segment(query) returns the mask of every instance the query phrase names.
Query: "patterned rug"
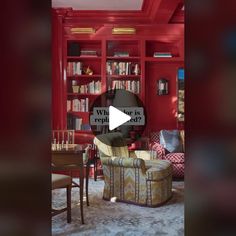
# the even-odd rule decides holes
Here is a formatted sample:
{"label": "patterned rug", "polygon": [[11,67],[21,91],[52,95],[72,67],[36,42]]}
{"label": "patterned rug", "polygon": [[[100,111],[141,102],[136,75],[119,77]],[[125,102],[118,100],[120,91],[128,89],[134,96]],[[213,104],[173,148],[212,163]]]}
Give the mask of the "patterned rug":
{"label": "patterned rug", "polygon": [[[66,220],[66,212],[52,218],[52,235],[56,236],[63,235],[70,236],[81,235],[88,236],[93,235],[97,236],[101,235],[112,236],[139,236],[168,235],[175,236],[184,235],[184,181],[173,182],[173,196],[171,200],[163,206],[156,208],[150,208],[137,206],[124,203],[107,201],[103,200],[102,196],[104,181],[102,180],[95,181],[91,179],[89,183],[89,194],[90,206],[87,208],[85,198],[84,201],[84,214],[85,224],[81,226],[79,202],[79,189],[75,187],[72,191],[72,223],[68,224]],[[61,189],[62,190],[54,190],[52,193],[53,207],[59,207],[64,206],[66,199],[65,190]]]}

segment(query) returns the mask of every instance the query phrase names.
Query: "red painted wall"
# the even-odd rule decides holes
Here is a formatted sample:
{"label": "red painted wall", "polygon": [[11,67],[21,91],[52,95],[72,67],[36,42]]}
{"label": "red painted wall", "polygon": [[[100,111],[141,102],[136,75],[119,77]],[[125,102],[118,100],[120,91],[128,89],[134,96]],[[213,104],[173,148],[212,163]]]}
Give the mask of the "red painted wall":
{"label": "red painted wall", "polygon": [[[149,132],[157,131],[163,129],[177,129],[177,117],[176,119],[177,111],[177,68],[181,67],[181,63],[154,62],[155,63],[148,63],[146,66],[146,74],[148,79],[146,82],[146,102],[147,116],[148,126]],[[166,78],[169,82],[169,94],[161,96],[157,95],[157,81],[161,78]]]}

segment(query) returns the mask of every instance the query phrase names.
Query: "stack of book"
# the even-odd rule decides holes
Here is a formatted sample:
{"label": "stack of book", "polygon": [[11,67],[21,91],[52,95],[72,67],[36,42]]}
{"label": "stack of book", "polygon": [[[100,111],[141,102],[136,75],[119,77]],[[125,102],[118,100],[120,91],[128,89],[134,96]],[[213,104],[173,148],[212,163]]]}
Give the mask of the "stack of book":
{"label": "stack of book", "polygon": [[80,55],[80,56],[91,57],[97,57],[97,52],[94,50],[81,50]]}
{"label": "stack of book", "polygon": [[[93,94],[97,94],[101,93],[101,81],[91,81],[90,83],[82,85],[76,86],[77,88],[78,86],[78,94],[86,94],[84,93]],[[72,89],[74,93],[74,91],[73,86],[72,84]]]}
{"label": "stack of book", "polygon": [[135,75],[139,74],[139,64],[131,62],[124,62],[108,61],[107,64],[107,74],[110,75],[130,75],[135,74]]}
{"label": "stack of book", "polygon": [[89,100],[88,98],[82,99],[74,98],[76,99],[71,100],[67,100],[67,111],[78,112],[89,112]]}
{"label": "stack of book", "polygon": [[83,119],[79,117],[77,117],[71,114],[68,114],[67,119],[67,129],[75,130],[79,131],[83,130],[81,131],[91,131],[91,128],[89,124],[83,124]]}
{"label": "stack of book", "polygon": [[114,52],[114,57],[129,57],[129,53],[127,52]]}
{"label": "stack of book", "polygon": [[69,76],[78,75],[82,75],[82,66],[83,66],[82,62],[68,62],[67,67],[67,75]]}
{"label": "stack of book", "polygon": [[136,94],[139,94],[140,92],[140,83],[139,81],[129,80],[122,81],[120,80],[113,80],[112,83],[112,88],[113,90],[118,89],[124,89]]}
{"label": "stack of book", "polygon": [[153,57],[162,58],[171,58],[172,56],[173,55],[169,52],[154,52]]}

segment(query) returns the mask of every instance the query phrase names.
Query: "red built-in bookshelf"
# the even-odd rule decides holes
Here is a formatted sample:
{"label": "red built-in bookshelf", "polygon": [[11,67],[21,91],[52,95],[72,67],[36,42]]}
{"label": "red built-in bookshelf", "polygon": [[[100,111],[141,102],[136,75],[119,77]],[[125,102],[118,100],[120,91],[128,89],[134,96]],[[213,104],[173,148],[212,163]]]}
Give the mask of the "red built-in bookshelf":
{"label": "red built-in bookshelf", "polygon": [[[52,129],[66,129],[68,113],[83,118],[83,122],[89,122],[89,112],[68,111],[67,106],[67,100],[88,98],[90,106],[94,100],[101,93],[112,87],[112,81],[135,81],[139,83],[139,93],[138,95],[145,105],[147,112],[147,122],[146,134],[162,129],[172,129],[179,128],[179,124],[177,120],[177,69],[184,66],[183,35],[184,29],[182,24],[146,25],[141,26],[133,23],[128,26],[136,28],[136,34],[132,35],[112,35],[112,24],[92,23],[88,20],[87,24],[83,23],[80,27],[93,27],[97,30],[95,34],[72,34],[70,29],[74,27],[79,27],[78,22],[78,14],[68,17],[68,12],[65,10],[53,10],[53,50],[52,113]],[[138,72],[134,73],[132,68],[130,74],[118,75],[107,71],[108,63],[129,63],[133,65],[138,65]],[[88,92],[74,93],[71,85],[82,86],[92,82],[101,81],[101,90],[96,94],[92,94]],[[83,65],[83,69],[88,67],[93,71],[93,75],[79,74],[69,75],[67,69],[68,62],[81,62]],[[68,45],[72,42],[77,42],[80,46],[80,50],[85,50],[96,51],[96,56],[68,56]],[[157,80],[163,77],[169,79],[169,95],[165,96],[157,96]],[[83,138],[90,139],[93,135],[87,130],[81,130],[76,132],[76,139],[79,143]],[[172,58],[159,58],[153,57],[154,52],[171,53]],[[117,52],[129,53],[125,55],[116,56]],[[119,26],[123,26],[120,22]]]}

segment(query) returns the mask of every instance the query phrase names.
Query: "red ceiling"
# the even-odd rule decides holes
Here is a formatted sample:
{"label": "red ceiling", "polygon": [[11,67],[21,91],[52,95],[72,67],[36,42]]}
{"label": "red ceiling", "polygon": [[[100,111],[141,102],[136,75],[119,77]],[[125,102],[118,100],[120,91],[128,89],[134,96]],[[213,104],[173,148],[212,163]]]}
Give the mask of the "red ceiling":
{"label": "red ceiling", "polygon": [[119,24],[147,24],[151,25],[162,24],[184,23],[184,11],[182,10],[183,4],[183,0],[144,0],[142,10],[139,11],[135,10],[110,11],[98,10],[72,10],[71,6],[64,10],[67,11],[66,23],[76,23],[81,24],[86,23],[92,23],[96,22],[98,24],[104,24],[108,23]]}

